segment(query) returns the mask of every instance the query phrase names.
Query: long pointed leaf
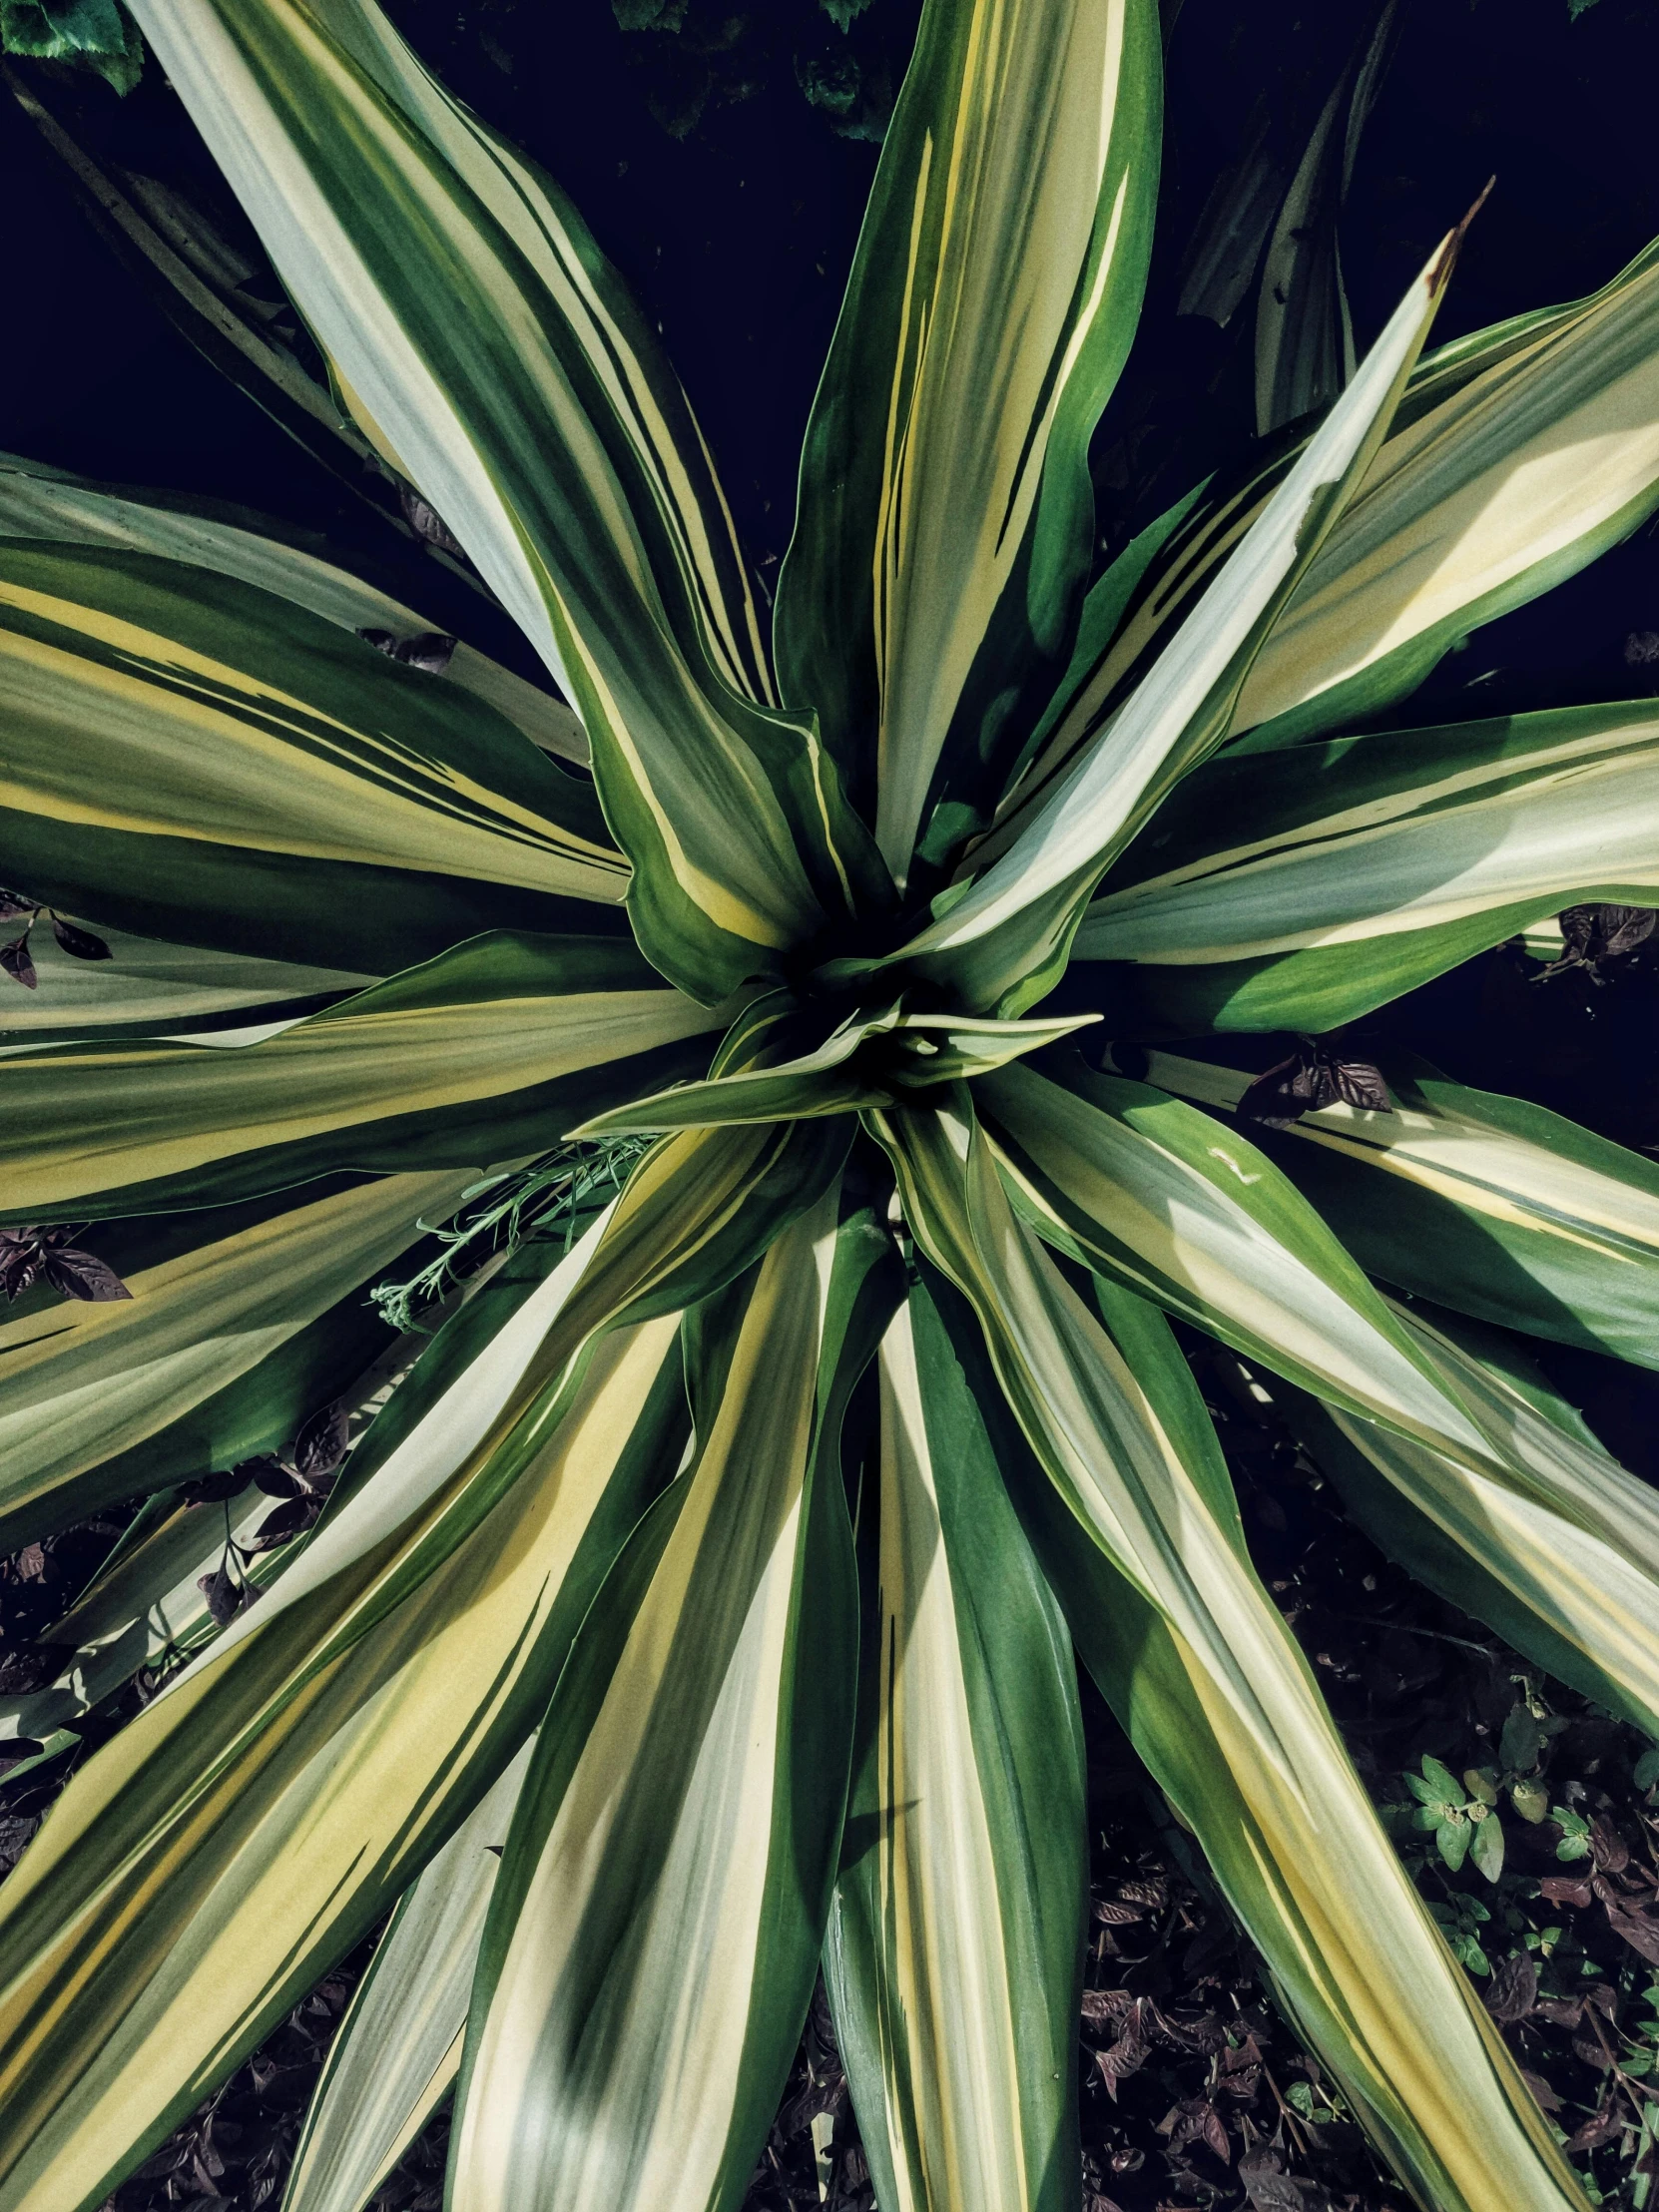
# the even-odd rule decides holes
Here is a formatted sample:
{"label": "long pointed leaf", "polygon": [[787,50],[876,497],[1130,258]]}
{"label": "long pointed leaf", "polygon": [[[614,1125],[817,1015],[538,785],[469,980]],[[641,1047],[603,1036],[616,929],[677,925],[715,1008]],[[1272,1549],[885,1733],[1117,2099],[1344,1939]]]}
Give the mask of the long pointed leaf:
{"label": "long pointed leaf", "polygon": [[[1482,1621],[1548,1672],[1651,1733],[1659,1731],[1659,1580],[1625,1545],[1585,1529],[1579,1521],[1428,1449],[1292,1392],[1288,1410],[1293,1426],[1338,1489],[1347,1512],[1385,1552],[1430,1588]],[[1637,1511],[1640,1485],[1627,1477]]]}
{"label": "long pointed leaf", "polygon": [[1003,1069],[974,1087],[1014,1204],[1040,1235],[1080,1263],[1157,1303],[1336,1403],[1501,1472],[1502,1452],[1423,1355],[1340,1243],[1279,1170],[1239,1133],[1151,1087],[1091,1074],[1074,1060],[1063,1086],[1023,1068]]}
{"label": "long pointed leaf", "polygon": [[1577,312],[1500,359],[1400,430],[1379,454],[1360,495],[1306,576],[1239,697],[1233,726],[1260,745],[1289,743],[1374,711],[1412,688],[1456,640],[1576,572],[1635,528],[1659,503],[1659,266],[1646,254]]}
{"label": "long pointed leaf", "polygon": [[[1018,742],[1021,711],[1009,691],[1037,688],[1066,650],[1092,552],[1093,508],[1086,447],[1134,335],[1150,250],[1157,181],[1161,94],[1157,17],[1146,0],[931,0],[884,147],[841,316],[807,435],[799,526],[779,585],[778,650],[787,697],[817,714],[846,774],[875,806],[878,841],[893,875],[902,882],[927,809],[952,791],[938,774],[968,763],[982,782],[985,761]],[[947,835],[973,827],[967,807],[955,805]]]}
{"label": "long pointed leaf", "polygon": [[86,1210],[89,1199],[110,1213],[272,1189],[340,1167],[484,1165],[542,1150],[588,1109],[697,1066],[701,1052],[688,1042],[718,1026],[718,1018],[661,982],[629,946],[614,940],[518,937],[496,932],[256,1043],[222,1048],[209,1043],[97,1045],[0,1057],[0,1098],[20,1133],[11,1150],[4,1204],[10,1219],[34,1220]]}
{"label": "long pointed leaf", "polygon": [[642,1504],[672,1467],[657,1436],[630,1462],[629,1446],[664,1361],[678,1363],[673,1317],[609,1338],[565,1392],[550,1434],[508,1470],[492,1455],[465,1508],[435,1509],[432,1530],[457,1521],[443,1557],[421,1574],[419,1533],[380,1551],[379,1596],[351,1638],[322,1605],[339,1587],[279,1606],[280,1581],[240,1637],[225,1636],[78,1776],[5,1889],[6,1984],[0,2007],[9,2131],[0,2159],[0,2202],[89,2204],[214,2083],[279,2008],[366,1928],[489,1784],[527,1733],[594,1585]]}
{"label": "long pointed leaf", "polygon": [[[161,935],[224,941],[208,924],[220,900],[242,924],[244,948],[274,954],[338,963],[359,931],[359,964],[385,971],[365,950],[426,926],[458,898],[443,876],[516,909],[566,914],[570,899],[620,902],[628,880],[586,784],[560,770],[484,698],[395,662],[295,601],[187,563],[104,547],[0,541],[0,693],[10,734],[0,787],[10,870],[36,894]],[[345,896],[304,944],[254,932],[273,901],[324,894],[329,884],[373,896],[390,911],[356,919]],[[66,896],[49,887],[78,867],[82,892]],[[253,880],[226,890],[234,861]],[[160,914],[186,925],[155,927]]]}
{"label": "long pointed leaf", "polygon": [[111,954],[108,960],[89,961],[63,952],[46,922],[31,931],[30,954],[39,980],[33,992],[13,988],[0,1006],[0,1043],[7,1047],[119,1036],[162,1036],[274,1024],[299,1019],[329,1001],[365,987],[376,979],[372,974],[330,967],[313,967],[156,940],[105,925],[99,931]]}
{"label": "long pointed leaf", "polygon": [[378,1916],[461,1821],[536,1724],[580,1620],[639,1512],[678,1465],[686,1429],[678,1310],[732,1278],[835,1176],[846,1142],[815,1132],[723,1132],[661,1146],[579,1246],[547,1276],[554,1248],[530,1245],[520,1258],[537,1285],[493,1331],[483,1298],[454,1318],[462,1358],[419,1367],[367,1438],[367,1468],[257,1607],[245,1612],[77,1776],[0,1896],[0,2083],[11,2125],[0,2145],[0,2202],[93,2205]]}
{"label": "long pointed leaf", "polygon": [[1559,710],[1490,722],[1349,740],[1262,757],[1223,754],[1182,787],[1091,907],[1073,945],[1077,957],[1135,964],[1126,977],[1143,1006],[1124,1010],[1120,1033],[1196,1034],[1201,1028],[1334,1028],[1580,897],[1650,902],[1659,892],[1659,717],[1648,702]]}
{"label": "long pointed leaf", "polygon": [[1119,716],[1093,742],[1077,767],[1024,814],[1016,808],[980,860],[978,872],[936,900],[937,918],[893,957],[961,992],[970,1005],[1014,1015],[1038,999],[1062,967],[1084,903],[1093,885],[1175,783],[1222,743],[1242,684],[1287,598],[1362,477],[1381,440],[1448,278],[1459,234],[1452,234],[1413,284],[1326,422]]}
{"label": "long pointed leaf", "polygon": [[1074,2043],[1086,1874],[1081,1731],[1069,1638],[1003,1489],[994,1453],[930,1296],[914,1285],[880,1347],[880,1484],[878,1562],[863,1649],[862,1742],[826,1956],[831,2007],[879,2203],[909,2207],[1065,2207],[1078,2202]]}
{"label": "long pointed leaf", "polygon": [[[852,1711],[855,1628],[850,1542],[839,1478],[834,1371],[845,1351],[860,1366],[869,1346],[830,1327],[838,1262],[864,1274],[871,1250],[863,1216],[853,1216],[847,1254],[832,1194],[776,1242],[757,1272],[703,1309],[688,1330],[688,1372],[700,1437],[697,1463],[640,1528],[590,1617],[542,1729],[490,1909],[469,2028],[450,2190],[457,2208],[579,2202],[714,2212],[741,2203],[787,2071],[816,1973],[844,1800]],[[828,1393],[836,1416],[828,1436],[819,1417]]]}
{"label": "long pointed leaf", "polygon": [[282,2212],[360,2212],[454,2080],[488,1903],[531,1752],[528,1743],[400,1902],[329,2049],[294,2155]]}
{"label": "long pointed leaf", "polygon": [[[107,487],[22,457],[0,453],[0,535],[149,554],[227,576],[284,599],[356,635],[367,628],[387,631],[400,641],[443,630],[441,625],[305,547],[288,542],[278,525],[239,513],[203,512],[186,500]],[[570,708],[458,638],[441,672],[442,681],[474,694],[505,716],[540,748],[585,766],[589,752],[585,732]]]}
{"label": "long pointed leaf", "polygon": [[213,1215],[201,1216],[197,1241],[172,1258],[128,1276],[125,1302],[55,1304],[0,1326],[0,1538],[15,1545],[142,1489],[159,1489],[288,1439],[268,1434],[266,1399],[292,1417],[281,1354],[317,1320],[328,1315],[340,1345],[314,1344],[325,1375],[342,1348],[350,1361],[363,1332],[333,1310],[421,1235],[421,1219],[452,1212],[471,1176],[453,1173],[391,1177],[319,1198],[215,1238]]}
{"label": "long pointed leaf", "polygon": [[[1267,713],[1276,718],[1263,738],[1307,738],[1379,710],[1410,692],[1444,651],[1475,624],[1534,597],[1587,563],[1650,512],[1659,474],[1654,448],[1653,334],[1658,241],[1589,298],[1522,314],[1444,345],[1420,361],[1396,410],[1394,427],[1369,472],[1351,523],[1339,527],[1306,590],[1300,590],[1233,716],[1236,734]],[[1032,774],[1039,787],[1062,768],[1088,733],[1115,710],[1293,465],[1300,446],[1293,439],[1207,490],[1153,563],[1129,611]],[[1385,490],[1393,543],[1363,552],[1360,509],[1373,489]],[[1352,678],[1323,689],[1314,665],[1323,657],[1340,667],[1346,654],[1362,662]],[[1307,594],[1325,578],[1317,613]]]}

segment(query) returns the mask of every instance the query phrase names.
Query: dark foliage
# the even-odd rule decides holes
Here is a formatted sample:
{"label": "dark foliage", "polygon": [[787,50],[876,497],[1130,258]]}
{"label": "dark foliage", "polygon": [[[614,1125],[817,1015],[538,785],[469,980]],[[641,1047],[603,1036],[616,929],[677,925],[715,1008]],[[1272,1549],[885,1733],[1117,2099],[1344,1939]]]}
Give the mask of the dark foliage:
{"label": "dark foliage", "polygon": [[129,1299],[131,1294],[108,1263],[73,1242],[83,1231],[71,1226],[20,1226],[0,1230],[0,1294],[13,1302],[42,1282],[71,1299],[90,1302],[109,1302]]}
{"label": "dark foliage", "polygon": [[1291,1055],[1272,1066],[1249,1086],[1238,1104],[1239,1116],[1273,1127],[1286,1128],[1307,1113],[1341,1103],[1362,1110],[1388,1111],[1393,1103],[1381,1071],[1372,1063],[1351,1056],[1339,1047],[1305,1038]]}

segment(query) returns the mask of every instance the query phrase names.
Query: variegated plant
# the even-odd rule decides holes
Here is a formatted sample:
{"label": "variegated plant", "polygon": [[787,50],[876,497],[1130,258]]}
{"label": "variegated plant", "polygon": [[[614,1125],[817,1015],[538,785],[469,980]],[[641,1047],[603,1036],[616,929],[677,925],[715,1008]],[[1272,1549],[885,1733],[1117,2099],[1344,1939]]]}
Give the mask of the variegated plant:
{"label": "variegated plant", "polygon": [[99,1224],[131,1299],[23,1307],[0,1332],[0,1522],[15,1543],[266,1450],[308,1404],[377,1402],[408,1348],[347,1387],[366,1289],[486,1172],[513,1176],[576,1135],[637,1140],[625,1186],[570,1243],[532,1237],[468,1288],[358,1442],[314,1532],[259,1559],[252,1600],[215,1636],[198,1583],[224,1538],[163,1494],[55,1634],[77,1661],[3,1724],[51,1740],[158,1654],[189,1659],[73,1780],[0,1896],[0,2206],[93,2207],[327,1968],[396,1907],[306,2125],[288,2212],[353,2212],[451,2083],[455,2212],[713,2212],[742,2200],[823,1961],[882,2212],[1057,2212],[1078,2202],[1073,2041],[1085,1882],[1075,1645],[1257,1943],[1282,2002],[1419,2203],[1449,2212],[1543,2212],[1583,2201],[1549,2128],[1393,1854],[1287,1626],[1250,1565],[1216,1437],[1165,1314],[1233,1346],[1333,1436],[1333,1473],[1367,1527],[1542,1663],[1659,1734],[1659,1503],[1587,1436],[1373,1277],[1474,1316],[1659,1367],[1659,1172],[1549,1114],[1397,1068],[1388,1107],[1327,1103],[1253,1144],[1227,1032],[1325,1032],[1574,900],[1659,902],[1659,707],[1629,704],[1353,738],[1470,628],[1569,574],[1659,506],[1659,261],[1646,256],[1599,293],[1419,355],[1457,246],[1447,239],[1315,429],[1190,497],[1095,580],[1088,443],[1133,339],[1154,220],[1161,78],[1154,0],[928,0],[805,448],[798,528],[768,638],[693,414],[641,317],[557,188],[432,81],[370,0],[132,0],[138,21],[267,245],[358,436],[451,530],[576,712],[464,647],[435,675],[360,641],[428,629],[420,615],[277,539],[15,464],[0,475],[5,876],[108,933],[115,957],[6,987],[4,1221]]}

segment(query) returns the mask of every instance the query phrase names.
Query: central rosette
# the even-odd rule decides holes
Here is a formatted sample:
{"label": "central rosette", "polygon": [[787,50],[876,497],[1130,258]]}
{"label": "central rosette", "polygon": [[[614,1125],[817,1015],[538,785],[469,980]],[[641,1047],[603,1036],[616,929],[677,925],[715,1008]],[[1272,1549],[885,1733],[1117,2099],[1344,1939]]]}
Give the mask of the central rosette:
{"label": "central rosette", "polygon": [[733,1124],[781,1121],[886,1108],[945,1084],[969,1079],[1052,1043],[1101,1017],[1094,1012],[1015,1021],[967,1014],[940,1003],[944,993],[926,981],[895,988],[886,978],[871,978],[881,987],[863,994],[800,992],[789,987],[760,988],[737,1009],[704,1081],[682,1084],[597,1117],[572,1134],[583,1138]]}

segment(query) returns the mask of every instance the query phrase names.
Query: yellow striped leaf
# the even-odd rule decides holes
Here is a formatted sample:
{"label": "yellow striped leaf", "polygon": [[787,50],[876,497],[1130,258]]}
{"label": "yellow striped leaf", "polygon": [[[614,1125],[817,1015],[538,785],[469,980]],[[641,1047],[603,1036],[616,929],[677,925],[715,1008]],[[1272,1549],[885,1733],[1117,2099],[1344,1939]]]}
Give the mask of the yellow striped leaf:
{"label": "yellow striped leaf", "polygon": [[1093,741],[1076,766],[1023,816],[1016,810],[991,845],[964,865],[975,870],[935,900],[935,918],[891,959],[952,989],[969,1008],[1014,1016],[1039,999],[1062,970],[1083,906],[1096,881],[1178,781],[1223,741],[1238,693],[1280,610],[1359,482],[1385,429],[1449,276],[1459,235],[1447,239],[1406,294],[1336,407],[1119,715]]}
{"label": "yellow striped leaf", "polygon": [[1281,744],[1331,729],[1408,691],[1458,638],[1565,579],[1635,528],[1659,503],[1659,266],[1646,254],[1570,316],[1549,323],[1397,431],[1378,455],[1356,500],[1300,584],[1240,695],[1232,727],[1259,745]]}
{"label": "yellow striped leaf", "polygon": [[487,1906],[531,1751],[528,1743],[400,1902],[331,2044],[295,2150],[282,2212],[359,2212],[397,2163],[454,2080]]}
{"label": "yellow striped leaf", "polygon": [[[64,1301],[0,1325],[0,1535],[14,1545],[142,1489],[162,1487],[288,1439],[251,1428],[235,1389],[420,1237],[423,1217],[441,1219],[453,1210],[472,1175],[450,1173],[394,1176],[319,1198],[215,1239],[212,1213],[195,1217],[197,1239],[175,1256],[126,1277],[130,1300],[102,1303]],[[352,1342],[356,1335],[343,1317],[334,1326]]]}
{"label": "yellow striped leaf", "polygon": [[77,1775],[0,1899],[0,2086],[11,2125],[0,2145],[0,2208],[93,2207],[418,1875],[536,1726],[577,1626],[639,1512],[678,1466],[687,1429],[678,1313],[738,1272],[836,1175],[847,1137],[817,1130],[682,1137],[658,1149],[577,1247],[547,1275],[555,1248],[530,1244],[510,1267],[529,1272],[529,1296],[493,1284],[452,1322],[457,1355],[422,1362],[367,1438],[367,1463],[277,1581]]}
{"label": "yellow striped leaf", "polygon": [[[1659,1581],[1653,1572],[1651,1539],[1638,1554],[1628,1540],[1585,1528],[1582,1519],[1424,1447],[1290,1392],[1289,1417],[1324,1472],[1334,1481],[1348,1513],[1384,1552],[1449,1601],[1488,1625],[1546,1671],[1652,1734],[1659,1733]],[[1646,1485],[1624,1476],[1635,1524],[1651,1523]]]}
{"label": "yellow striped leaf", "polygon": [[[1333,534],[1314,577],[1295,596],[1233,716],[1235,735],[1269,714],[1264,742],[1312,736],[1405,697],[1458,637],[1579,570],[1650,511],[1659,477],[1653,446],[1652,334],[1659,241],[1589,298],[1512,317],[1443,346],[1418,362],[1397,408],[1392,432],[1369,469],[1350,523]],[[1126,615],[1091,671],[1069,676],[1070,703],[1027,781],[1039,795],[1124,699],[1293,466],[1301,444],[1292,440],[1192,496],[1191,511],[1153,559]],[[1386,549],[1375,535],[1394,532]]]}
{"label": "yellow striped leaf", "polygon": [[[185,500],[159,503],[125,489],[117,491],[23,457],[0,453],[0,535],[149,554],[229,577],[284,599],[345,630],[383,629],[402,639],[442,630],[443,626],[309,550],[286,542],[276,523],[261,531],[248,522],[196,511]],[[442,680],[478,696],[513,723],[542,750],[586,766],[589,746],[579,721],[567,706],[460,639],[441,673]]]}
{"label": "yellow striped leaf", "polygon": [[[575,899],[617,905],[628,879],[586,784],[562,771],[484,698],[395,662],[292,599],[178,561],[99,547],[0,541],[0,697],[11,738],[0,779],[10,868],[33,893],[164,936],[220,942],[240,925],[243,949],[325,962],[384,971],[480,927],[442,918],[456,911],[559,925]],[[307,937],[295,934],[306,897],[322,905]],[[351,893],[385,912],[355,914]]]}
{"label": "yellow striped leaf", "polygon": [[485,936],[254,1044],[118,1043],[0,1057],[0,1103],[19,1135],[11,1147],[4,1209],[14,1221],[85,1211],[90,1200],[106,1212],[271,1189],[342,1166],[484,1165],[546,1149],[594,1098],[615,1097],[699,1064],[699,1048],[677,1049],[718,1026],[718,1018],[660,980],[623,941],[512,935]]}
{"label": "yellow striped leaf", "polygon": [[1249,1357],[1347,1408],[1502,1472],[1504,1459],[1471,1411],[1431,1368],[1351,1257],[1270,1160],[1239,1134],[1154,1088],[1087,1071],[1079,1061],[1067,1067],[1064,1086],[1024,1068],[1005,1069],[975,1085],[975,1101],[988,1126],[979,1140],[995,1156],[1013,1204],[1039,1235],[1075,1260],[1204,1329]]}
{"label": "yellow striped leaf", "polygon": [[492,1900],[468,2029],[450,2186],[457,2212],[572,2201],[677,2212],[720,2212],[743,2201],[794,2050],[818,1965],[846,1788],[856,1637],[850,1541],[837,1461],[843,1362],[855,1373],[868,1354],[843,1278],[861,1281],[888,1242],[858,1213],[839,1234],[833,1192],[778,1239],[758,1269],[688,1320],[688,1373],[699,1439],[696,1462],[638,1530],[586,1626],[542,1728]]}
{"label": "yellow striped leaf", "polygon": [[165,942],[105,925],[98,932],[109,946],[110,960],[89,961],[64,953],[47,925],[37,925],[30,937],[30,952],[39,980],[33,993],[14,989],[0,1005],[0,1049],[114,1036],[158,1036],[267,1026],[299,1018],[329,1001],[368,986],[376,979],[372,973],[258,958],[241,953]]}
{"label": "yellow striped leaf", "polygon": [[1183,785],[1094,900],[1073,944],[1078,958],[1134,964],[1126,979],[1137,1000],[1119,1019],[1130,1034],[1193,1034],[1205,1027],[1327,1029],[1359,1015],[1565,905],[1587,897],[1650,903],[1659,893],[1659,714],[1645,701],[1311,745],[1264,757],[1224,754]]}

